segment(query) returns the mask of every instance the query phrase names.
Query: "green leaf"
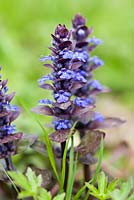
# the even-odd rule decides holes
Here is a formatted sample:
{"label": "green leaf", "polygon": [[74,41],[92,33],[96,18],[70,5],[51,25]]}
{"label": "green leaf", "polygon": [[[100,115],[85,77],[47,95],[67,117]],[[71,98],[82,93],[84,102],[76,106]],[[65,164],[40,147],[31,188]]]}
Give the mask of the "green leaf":
{"label": "green leaf", "polygon": [[31,189],[30,185],[26,177],[20,172],[9,171],[8,173],[11,178],[12,178],[16,185],[20,186],[22,189],[27,190],[27,191]]}
{"label": "green leaf", "polygon": [[68,134],[68,139],[67,139],[64,151],[62,161],[62,167],[61,176],[62,188],[64,185],[65,177],[66,163],[66,157],[69,143],[71,137],[73,132],[74,128],[75,127],[77,122],[76,121],[70,131],[69,136]]}
{"label": "green leaf", "polygon": [[88,187],[89,191],[95,194],[99,194],[99,192],[94,185],[87,183],[85,183],[86,187]]}
{"label": "green leaf", "polygon": [[32,196],[31,192],[29,191],[25,191],[27,190],[20,192],[18,195],[18,199],[20,199]]}
{"label": "green leaf", "polygon": [[107,186],[107,178],[104,173],[105,172],[101,172],[98,177],[98,189],[100,194],[104,194],[106,192]]}
{"label": "green leaf", "polygon": [[115,188],[117,185],[117,183],[120,181],[117,179],[112,180],[109,184],[108,187],[109,188],[107,188],[109,192],[112,192]]}
{"label": "green leaf", "polygon": [[26,174],[28,180],[31,187],[31,190],[36,194],[38,192],[38,188],[41,186],[42,180],[42,176],[40,175],[37,177],[34,171],[33,172],[31,168],[28,168]]}
{"label": "green leaf", "polygon": [[63,194],[60,194],[56,196],[55,196],[53,200],[64,200],[65,194],[66,193],[61,193]]}
{"label": "green leaf", "polygon": [[131,196],[129,196],[131,192],[131,190],[133,187],[133,183],[132,178],[128,178],[130,179],[126,182],[123,182],[120,187],[120,189],[116,189],[110,194],[112,199],[115,200],[127,200],[131,199],[134,200],[134,194],[131,194]]}
{"label": "green leaf", "polygon": [[79,198],[82,194],[86,188],[86,185],[84,185],[84,186],[80,188],[80,189],[74,197],[73,200],[78,200]]}
{"label": "green leaf", "polygon": [[51,196],[49,191],[48,193],[47,190],[43,189],[40,190],[40,196],[39,194],[37,199],[40,200],[51,200]]}

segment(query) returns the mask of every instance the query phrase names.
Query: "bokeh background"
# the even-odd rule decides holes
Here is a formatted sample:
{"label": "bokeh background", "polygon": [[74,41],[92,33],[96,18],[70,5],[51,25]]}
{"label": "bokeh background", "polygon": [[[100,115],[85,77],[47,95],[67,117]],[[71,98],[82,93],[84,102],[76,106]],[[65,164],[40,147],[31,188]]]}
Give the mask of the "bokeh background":
{"label": "bokeh background", "polygon": [[[37,80],[44,74],[47,73],[38,59],[43,55],[48,55],[50,52],[47,47],[51,45],[51,38],[50,34],[53,33],[55,26],[60,23],[65,24],[69,28],[71,28],[71,20],[76,13],[80,13],[87,18],[87,24],[94,27],[94,31],[93,36],[103,39],[103,44],[94,51],[94,55],[98,55],[104,60],[105,64],[104,66],[96,71],[95,77],[105,85],[111,88],[110,94],[101,95],[98,99],[99,109],[106,115],[118,116],[127,120],[127,123],[119,129],[114,129],[106,138],[106,142],[109,146],[121,141],[127,141],[129,145],[133,147],[134,138],[133,134],[134,106],[134,69],[133,65],[134,57],[132,54],[134,51],[134,42],[133,38],[134,34],[134,0],[128,0],[56,0],[0,0],[0,64],[2,67],[2,74],[4,78],[8,78],[10,91],[16,91],[16,96],[13,103],[20,105],[20,99],[25,102],[26,106],[30,109],[36,105],[39,99],[50,96],[48,92],[38,88]],[[18,118],[16,123],[19,130],[29,133],[38,133],[38,126],[22,108],[22,115]],[[45,118],[47,123],[49,119]]]}

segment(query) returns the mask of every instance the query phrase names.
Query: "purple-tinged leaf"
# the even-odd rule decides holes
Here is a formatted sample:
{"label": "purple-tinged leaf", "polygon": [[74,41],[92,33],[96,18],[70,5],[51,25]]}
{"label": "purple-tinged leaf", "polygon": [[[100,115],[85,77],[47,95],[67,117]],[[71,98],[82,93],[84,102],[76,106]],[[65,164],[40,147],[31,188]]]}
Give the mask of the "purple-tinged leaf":
{"label": "purple-tinged leaf", "polygon": [[79,61],[77,62],[73,62],[71,66],[71,69],[74,70],[75,70],[82,66],[83,63]]}
{"label": "purple-tinged leaf", "polygon": [[80,42],[79,41],[76,45],[77,48],[81,48],[87,46],[88,46],[88,42],[84,41]]}
{"label": "purple-tinged leaf", "polygon": [[65,103],[60,103],[62,104],[58,103],[54,103],[54,106],[59,108],[65,110],[71,105],[71,101],[69,101]]}
{"label": "purple-tinged leaf", "polygon": [[86,125],[94,116],[94,111],[90,111],[92,110],[88,111],[80,115],[80,117],[78,116],[79,117],[75,119],[77,119],[84,125]]}
{"label": "purple-tinged leaf", "polygon": [[0,117],[3,117],[8,115],[10,113],[6,111],[2,111],[0,114]]}
{"label": "purple-tinged leaf", "polygon": [[6,98],[6,101],[10,102],[14,97],[15,96],[15,92],[11,93],[7,95],[6,94],[5,100]]}
{"label": "purple-tinged leaf", "polygon": [[15,141],[16,140],[20,140],[23,134],[24,133],[17,133],[10,135],[3,137],[5,138],[0,138],[0,143],[2,144]]}
{"label": "purple-tinged leaf", "polygon": [[50,139],[53,141],[60,143],[65,142],[67,140],[70,130],[69,129],[67,130],[60,130],[53,133],[49,135]]}
{"label": "purple-tinged leaf", "polygon": [[47,115],[52,116],[53,114],[53,110],[48,106],[38,106],[34,108],[32,108],[32,111],[38,114],[45,115]]}
{"label": "purple-tinged leaf", "polygon": [[55,36],[56,35],[51,34],[52,38],[58,43],[62,42],[61,41],[60,39]]}
{"label": "purple-tinged leaf", "polygon": [[2,84],[2,87],[6,86],[6,85],[8,81],[8,79],[4,80],[3,80],[1,84]]}
{"label": "purple-tinged leaf", "polygon": [[43,66],[53,69],[54,68],[53,65],[49,64],[43,64]]}
{"label": "purple-tinged leaf", "polygon": [[94,107],[94,105],[90,105],[84,108],[82,108],[78,107],[74,109],[73,113],[73,117],[76,117],[81,118],[82,115],[90,111],[92,111],[92,110]]}
{"label": "purple-tinged leaf", "polygon": [[20,109],[16,111],[10,111],[8,117],[9,115],[9,119],[10,123],[16,119],[20,114],[21,110]]}
{"label": "purple-tinged leaf", "polygon": [[78,152],[80,152],[80,154],[85,155],[89,153],[94,154],[97,150],[99,147],[101,141],[101,137],[104,137],[105,135],[105,133],[101,131],[97,130],[98,131],[85,131],[85,135],[82,137],[80,145],[77,148]]}
{"label": "purple-tinged leaf", "polygon": [[82,83],[76,82],[74,82],[71,88],[70,89],[73,95],[74,93],[75,95],[76,90],[77,90],[83,87],[84,85],[84,83],[80,82]]}
{"label": "purple-tinged leaf", "polygon": [[126,121],[119,118],[113,117],[107,117],[102,121],[95,121],[91,122],[88,126],[89,129],[105,129],[110,128],[117,127],[125,123]]}
{"label": "purple-tinged leaf", "polygon": [[57,55],[57,50],[56,49],[52,47],[48,47],[53,53]]}
{"label": "purple-tinged leaf", "polygon": [[52,85],[48,84],[40,84],[39,87],[47,90],[53,90],[54,89]]}
{"label": "purple-tinged leaf", "polygon": [[72,46],[72,42],[68,40],[69,41],[65,41],[60,44],[59,45],[59,49],[64,50],[62,49],[66,48],[70,49]]}

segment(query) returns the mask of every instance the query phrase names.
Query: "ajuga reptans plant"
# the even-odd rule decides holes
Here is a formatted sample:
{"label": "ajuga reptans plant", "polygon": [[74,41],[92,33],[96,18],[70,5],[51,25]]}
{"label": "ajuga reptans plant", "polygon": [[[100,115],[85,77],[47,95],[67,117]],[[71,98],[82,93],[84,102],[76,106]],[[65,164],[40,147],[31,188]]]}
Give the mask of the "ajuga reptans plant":
{"label": "ajuga reptans plant", "polygon": [[15,105],[11,105],[11,102],[15,94],[15,92],[8,94],[7,93],[8,89],[7,84],[8,80],[2,80],[0,76],[0,159],[4,159],[5,161],[6,166],[6,170],[14,170],[14,167],[12,163],[11,156],[15,154],[16,154],[16,148],[15,141],[19,140],[21,138],[22,134],[20,133],[15,133],[16,129],[15,125],[11,123],[18,117],[20,113],[20,109]]}
{"label": "ajuga reptans plant", "polygon": [[[102,137],[104,137],[104,132],[97,130],[100,128],[106,128],[110,126],[119,124],[123,122],[123,121],[116,118],[106,118],[96,111],[95,110],[96,98],[96,94],[109,91],[108,89],[100,84],[99,82],[93,78],[93,71],[99,67],[103,65],[103,61],[96,56],[91,56],[91,51],[93,51],[95,47],[101,44],[101,40],[94,37],[88,38],[88,37],[92,32],[92,28],[88,28],[85,24],[86,23],[85,18],[78,14],[77,14],[72,21],[73,26],[72,30],[68,30],[65,25],[59,24],[56,28],[54,34],[52,34],[52,47],[50,47],[51,53],[49,56],[42,57],[41,60],[42,62],[51,61],[51,64],[44,64],[44,66],[51,69],[51,73],[42,77],[38,81],[40,87],[46,90],[51,90],[53,95],[53,100],[47,99],[43,99],[39,101],[40,105],[33,109],[34,112],[45,115],[49,115],[54,117],[53,122],[54,129],[54,133],[50,134],[50,139],[61,144],[61,159],[62,159],[65,146],[70,130],[75,122],[77,122],[75,129],[72,134],[72,138],[76,130],[79,131],[81,138],[81,142],[79,146],[75,148],[75,152],[79,152],[79,158],[82,163],[86,166],[86,171],[89,170],[88,165],[95,162],[94,154],[98,148]],[[88,172],[85,175],[86,182],[90,177],[91,178]],[[68,168],[66,165],[66,180],[67,178]],[[65,164],[68,165],[68,160]],[[66,189],[66,185],[64,188]]]}

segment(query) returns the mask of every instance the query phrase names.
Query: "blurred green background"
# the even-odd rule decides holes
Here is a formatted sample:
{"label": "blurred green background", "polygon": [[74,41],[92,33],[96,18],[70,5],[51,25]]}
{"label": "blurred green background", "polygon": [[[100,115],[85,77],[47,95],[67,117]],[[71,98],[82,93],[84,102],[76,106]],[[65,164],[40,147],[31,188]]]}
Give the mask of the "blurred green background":
{"label": "blurred green background", "polygon": [[[51,40],[50,34],[53,33],[54,29],[58,23],[66,24],[68,28],[71,28],[71,20],[76,13],[80,13],[87,18],[87,24],[94,27],[94,31],[93,35],[103,40],[103,45],[99,47],[94,51],[94,55],[99,55],[104,61],[106,65],[97,71],[95,76],[105,85],[109,86],[112,90],[111,94],[120,100],[120,102],[132,107],[134,95],[134,69],[133,65],[134,57],[132,53],[134,50],[134,40],[132,40],[134,33],[134,26],[133,22],[134,12],[133,13],[134,4],[133,0],[67,0],[11,0],[0,0],[0,63],[3,67],[2,74],[4,78],[8,78],[10,91],[16,91],[18,97],[22,99],[29,108],[35,106],[38,100],[42,98],[51,95],[38,87],[37,81],[42,75],[46,73],[39,60],[41,55],[48,55],[50,51],[46,47],[50,46]],[[32,132],[38,130],[32,120],[31,123],[26,113],[24,114],[18,119],[19,129]],[[14,101],[18,104],[17,96]]]}

